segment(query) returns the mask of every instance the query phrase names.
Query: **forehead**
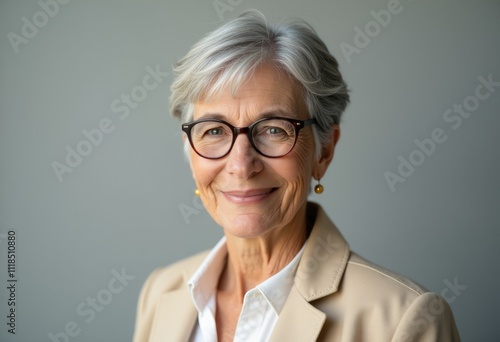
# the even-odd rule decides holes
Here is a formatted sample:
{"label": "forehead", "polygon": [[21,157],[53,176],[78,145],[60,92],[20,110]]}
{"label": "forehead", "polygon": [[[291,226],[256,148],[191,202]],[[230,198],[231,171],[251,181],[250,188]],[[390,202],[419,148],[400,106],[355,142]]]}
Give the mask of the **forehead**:
{"label": "forehead", "polygon": [[217,93],[208,98],[204,98],[194,103],[194,108],[193,119],[216,117],[221,118],[233,123],[247,123],[264,117],[275,116],[283,116],[293,118],[307,118],[301,90],[298,82],[284,72],[270,65],[263,65],[255,70],[248,79],[241,84],[233,94],[229,86],[227,86]]}

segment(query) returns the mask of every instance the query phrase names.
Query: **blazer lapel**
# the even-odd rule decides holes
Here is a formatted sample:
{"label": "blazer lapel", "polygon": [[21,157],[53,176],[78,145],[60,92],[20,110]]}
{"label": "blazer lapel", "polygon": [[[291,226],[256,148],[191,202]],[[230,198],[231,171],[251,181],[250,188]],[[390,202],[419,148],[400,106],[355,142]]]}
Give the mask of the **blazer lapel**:
{"label": "blazer lapel", "polygon": [[316,341],[325,321],[326,315],[307,302],[300,294],[294,285],[289,295],[271,335],[270,342],[293,341],[309,342]]}
{"label": "blazer lapel", "polygon": [[300,261],[295,278],[295,283],[300,294],[309,302],[331,294],[337,291],[345,271],[350,253],[349,246],[339,231],[323,210],[316,203],[309,203],[310,206],[316,207],[316,217],[314,226],[308,239],[305,251]]}
{"label": "blazer lapel", "polygon": [[150,338],[150,342],[156,342],[165,341],[165,336],[170,341],[188,341],[197,319],[197,311],[192,301],[187,287],[182,288],[162,295],[158,304]]}
{"label": "blazer lapel", "polygon": [[309,203],[310,209],[316,211],[315,223],[310,235],[303,255],[300,261],[295,277],[294,284],[276,323],[270,341],[316,341],[326,320],[326,315],[314,307],[310,302],[331,294],[337,291],[346,268],[350,252],[348,244],[335,226],[320,207],[313,203]]}

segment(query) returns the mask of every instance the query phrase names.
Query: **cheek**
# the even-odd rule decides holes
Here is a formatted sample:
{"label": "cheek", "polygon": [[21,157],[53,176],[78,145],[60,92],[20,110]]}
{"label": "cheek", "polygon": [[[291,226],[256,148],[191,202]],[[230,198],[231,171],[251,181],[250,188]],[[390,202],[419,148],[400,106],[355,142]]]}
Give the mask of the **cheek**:
{"label": "cheek", "polygon": [[[310,180],[312,176],[312,167],[314,159],[314,144],[311,139],[304,139],[301,141],[297,141],[297,144],[288,159],[290,163],[284,169],[286,174],[285,178],[289,181],[290,190],[295,194],[307,194],[308,192]],[[303,196],[297,196],[300,198]]]}
{"label": "cheek", "polygon": [[296,145],[294,149],[295,153],[293,157],[295,160],[297,171],[300,178],[309,181],[312,175],[312,168],[315,157],[315,153],[314,142],[312,138],[308,136],[301,139],[299,138]]}
{"label": "cheek", "polygon": [[194,180],[200,191],[205,192],[212,182],[218,173],[218,168],[217,164],[212,161],[202,158],[195,153],[193,151],[190,156],[190,164]]}
{"label": "cheek", "polygon": [[216,200],[216,196],[212,190],[211,186],[218,173],[217,168],[215,167],[213,162],[207,160],[200,157],[196,153],[191,153],[191,157],[190,162],[192,173],[196,184],[196,188],[200,191],[200,198],[203,204],[205,209],[212,215],[213,215],[217,201]]}

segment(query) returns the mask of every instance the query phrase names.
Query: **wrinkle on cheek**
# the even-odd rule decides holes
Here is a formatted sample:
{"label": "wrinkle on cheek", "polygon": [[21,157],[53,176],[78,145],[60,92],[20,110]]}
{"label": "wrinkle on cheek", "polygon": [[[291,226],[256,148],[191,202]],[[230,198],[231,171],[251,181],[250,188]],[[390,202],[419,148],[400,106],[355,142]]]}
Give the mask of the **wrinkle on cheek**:
{"label": "wrinkle on cheek", "polygon": [[296,160],[296,177],[293,181],[289,183],[289,193],[288,198],[290,199],[288,205],[298,206],[302,205],[302,202],[307,199],[310,181],[312,174],[313,164],[315,156],[314,151],[314,143],[312,143],[310,137],[306,136],[301,139],[300,135],[294,150],[293,149],[294,155],[290,156]]}
{"label": "wrinkle on cheek", "polygon": [[216,208],[218,203],[216,195],[213,189],[213,181],[217,174],[217,168],[212,165],[206,164],[206,160],[200,160],[198,156],[191,155],[191,167],[193,174],[194,179],[197,187],[201,193],[201,199],[206,210],[211,214],[215,213]]}
{"label": "wrinkle on cheek", "polygon": [[303,177],[308,180],[312,175],[312,171],[314,159],[315,158],[314,145],[309,139],[300,139],[300,135],[295,147],[296,151],[294,158],[296,158],[298,166],[301,171],[297,174],[304,176]]}
{"label": "wrinkle on cheek", "polygon": [[290,180],[288,183],[286,192],[282,207],[282,211],[285,212],[291,210],[295,210],[302,205],[302,203],[307,197],[312,169],[312,163],[313,161],[311,152],[312,148],[306,148],[306,146],[302,146],[302,148],[297,148],[297,149],[292,157],[296,162],[296,168],[295,172],[296,178]]}

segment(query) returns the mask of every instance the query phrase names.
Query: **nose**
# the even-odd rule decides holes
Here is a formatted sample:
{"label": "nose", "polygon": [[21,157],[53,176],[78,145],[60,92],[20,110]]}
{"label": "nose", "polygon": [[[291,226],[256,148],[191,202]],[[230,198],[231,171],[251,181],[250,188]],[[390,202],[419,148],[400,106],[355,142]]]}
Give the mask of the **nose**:
{"label": "nose", "polygon": [[226,170],[232,175],[240,179],[246,179],[263,170],[263,164],[258,153],[251,144],[247,135],[245,134],[238,134],[231,150],[227,156]]}

